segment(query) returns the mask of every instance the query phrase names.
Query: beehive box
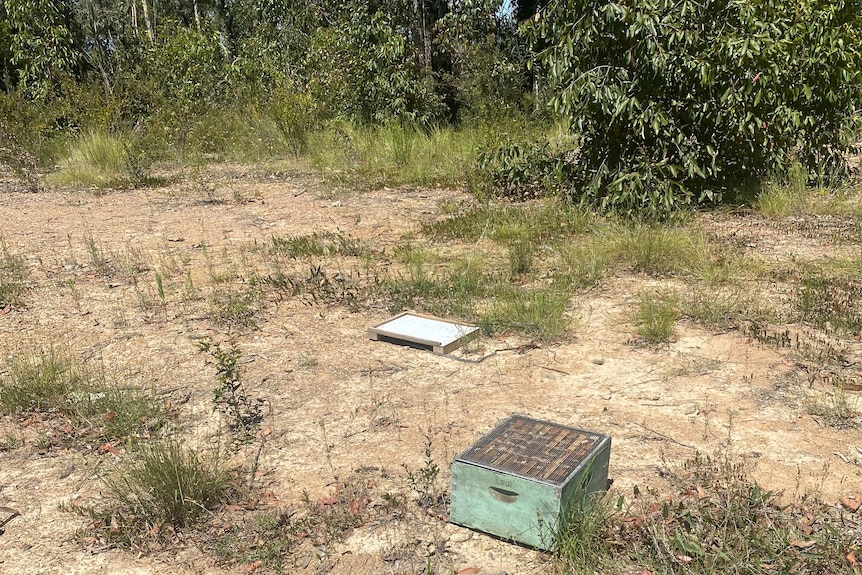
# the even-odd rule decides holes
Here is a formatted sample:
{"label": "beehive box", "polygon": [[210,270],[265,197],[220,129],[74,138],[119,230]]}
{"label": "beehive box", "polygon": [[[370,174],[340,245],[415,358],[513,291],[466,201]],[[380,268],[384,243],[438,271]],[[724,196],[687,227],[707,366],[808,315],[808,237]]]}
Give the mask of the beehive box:
{"label": "beehive box", "polygon": [[452,466],[451,502],[450,517],[451,522],[534,547],[549,550],[553,545],[559,518],[591,493],[606,490],[611,442],[610,436],[513,414],[477,442],[456,457]]}

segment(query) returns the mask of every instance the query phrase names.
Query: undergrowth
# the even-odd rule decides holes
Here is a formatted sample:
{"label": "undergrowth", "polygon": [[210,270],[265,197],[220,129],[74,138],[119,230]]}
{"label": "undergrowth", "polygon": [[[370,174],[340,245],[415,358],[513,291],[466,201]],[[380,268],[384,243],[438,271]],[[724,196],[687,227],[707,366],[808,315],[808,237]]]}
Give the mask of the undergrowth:
{"label": "undergrowth", "polygon": [[593,504],[586,512],[573,514],[563,523],[557,538],[556,564],[562,574],[611,573],[699,573],[710,574],[829,573],[854,572],[853,541],[859,534],[851,524],[842,521],[840,511],[808,498],[798,499],[789,505],[781,504],[778,493],[766,490],[752,479],[747,465],[721,454],[711,457],[698,454],[678,468],[666,470],[670,493],[652,489],[642,494],[636,487],[632,499],[607,497]]}
{"label": "undergrowth", "polygon": [[69,355],[51,348],[36,352],[29,356],[18,356],[8,364],[6,374],[0,377],[0,413],[13,414],[28,414],[35,413],[56,414],[70,424],[66,437],[98,437],[108,440],[120,440],[131,442],[158,429],[165,423],[167,415],[163,407],[140,390],[107,383],[102,374],[93,373]]}

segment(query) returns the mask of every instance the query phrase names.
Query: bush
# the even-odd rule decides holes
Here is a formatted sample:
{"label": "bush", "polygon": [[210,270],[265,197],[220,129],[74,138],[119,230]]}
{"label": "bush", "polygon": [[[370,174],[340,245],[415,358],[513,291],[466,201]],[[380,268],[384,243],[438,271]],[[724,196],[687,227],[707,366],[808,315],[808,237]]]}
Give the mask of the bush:
{"label": "bush", "polygon": [[843,0],[827,3],[811,0],[748,3],[735,0],[683,1],[651,0],[627,3],[598,0],[556,0],[527,28],[541,66],[555,91],[553,104],[581,137],[581,154],[572,177],[573,188],[583,202],[624,213],[662,216],[682,205],[713,200],[744,182],[784,171],[796,160],[814,175],[841,176],[848,169],[843,155],[853,143],[856,110],[862,105],[862,11],[857,0]]}

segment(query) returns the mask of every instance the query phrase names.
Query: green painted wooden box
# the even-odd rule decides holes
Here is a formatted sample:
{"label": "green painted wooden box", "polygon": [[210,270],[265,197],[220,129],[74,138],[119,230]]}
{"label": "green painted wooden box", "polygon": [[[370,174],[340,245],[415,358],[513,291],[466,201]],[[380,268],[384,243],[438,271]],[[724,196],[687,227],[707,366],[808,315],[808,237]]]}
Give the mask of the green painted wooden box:
{"label": "green painted wooden box", "polygon": [[611,442],[610,436],[513,414],[477,442],[456,457],[452,466],[450,521],[457,524],[548,551],[553,546],[559,517],[591,493],[606,490]]}

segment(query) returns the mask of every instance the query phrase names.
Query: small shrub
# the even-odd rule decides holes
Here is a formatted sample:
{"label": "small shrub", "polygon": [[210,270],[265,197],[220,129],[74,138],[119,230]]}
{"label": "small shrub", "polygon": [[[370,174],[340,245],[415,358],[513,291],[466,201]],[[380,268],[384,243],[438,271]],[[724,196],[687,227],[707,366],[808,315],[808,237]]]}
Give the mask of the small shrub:
{"label": "small shrub", "polygon": [[505,142],[481,153],[477,161],[477,170],[480,178],[495,195],[512,199],[520,200],[569,195],[575,165],[576,153],[573,145],[554,144],[546,140],[525,142]]}
{"label": "small shrub", "polygon": [[262,411],[263,405],[263,399],[252,400],[248,397],[241,378],[241,373],[237,364],[241,354],[240,350],[233,344],[224,349],[220,343],[214,343],[202,339],[199,343],[199,351],[207,355],[207,363],[215,367],[216,375],[221,385],[213,390],[213,399],[215,407],[228,418],[229,428],[237,435],[237,439],[243,441],[251,438],[254,430],[263,419]]}
{"label": "small shrub", "polygon": [[128,456],[118,472],[106,479],[105,483],[108,493],[114,501],[116,512],[112,515],[118,523],[117,529],[140,529],[163,523],[178,527],[188,526],[226,500],[231,490],[231,482],[217,453],[208,459],[200,455],[198,451],[182,446],[177,440],[164,440],[144,447]]}

